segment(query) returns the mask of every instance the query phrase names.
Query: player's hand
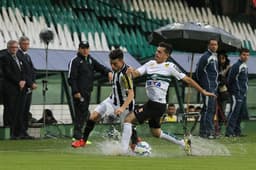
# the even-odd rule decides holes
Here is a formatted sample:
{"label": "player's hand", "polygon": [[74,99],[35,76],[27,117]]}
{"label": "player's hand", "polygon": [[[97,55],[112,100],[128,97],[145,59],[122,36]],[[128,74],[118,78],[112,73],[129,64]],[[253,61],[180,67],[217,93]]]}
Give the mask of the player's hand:
{"label": "player's hand", "polygon": [[114,73],[110,72],[108,74],[108,79],[110,83],[112,82],[113,78],[113,74]]}
{"label": "player's hand", "polygon": [[81,94],[79,92],[74,94],[74,98],[79,99],[81,98]]}
{"label": "player's hand", "polygon": [[115,113],[118,117],[119,116],[123,113],[125,109],[121,107],[117,109],[116,108]]}
{"label": "player's hand", "polygon": [[212,97],[217,98],[217,96],[213,93],[211,93],[205,90],[203,90],[203,95]]}
{"label": "player's hand", "polygon": [[127,71],[125,72],[129,75],[132,75],[134,70],[134,68],[132,67],[128,67]]}

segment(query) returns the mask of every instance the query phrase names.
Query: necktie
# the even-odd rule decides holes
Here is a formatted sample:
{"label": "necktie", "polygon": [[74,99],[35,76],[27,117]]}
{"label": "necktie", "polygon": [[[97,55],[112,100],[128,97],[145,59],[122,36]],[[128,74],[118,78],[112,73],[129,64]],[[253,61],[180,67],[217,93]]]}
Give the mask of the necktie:
{"label": "necktie", "polygon": [[21,68],[19,60],[15,54],[13,57],[19,69],[21,70]]}

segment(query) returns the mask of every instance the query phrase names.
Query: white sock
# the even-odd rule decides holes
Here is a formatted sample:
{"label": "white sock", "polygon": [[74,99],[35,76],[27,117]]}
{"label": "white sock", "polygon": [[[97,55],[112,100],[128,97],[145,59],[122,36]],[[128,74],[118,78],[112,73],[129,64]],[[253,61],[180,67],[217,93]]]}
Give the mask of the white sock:
{"label": "white sock", "polygon": [[121,140],[121,144],[122,148],[124,151],[124,152],[128,152],[129,144],[132,133],[132,124],[130,123],[124,123],[123,126],[123,131]]}
{"label": "white sock", "polygon": [[161,130],[160,138],[170,141],[176,144],[180,145],[184,147],[185,145],[184,140],[183,139],[179,139],[175,136],[169,135],[165,133],[162,131]]}

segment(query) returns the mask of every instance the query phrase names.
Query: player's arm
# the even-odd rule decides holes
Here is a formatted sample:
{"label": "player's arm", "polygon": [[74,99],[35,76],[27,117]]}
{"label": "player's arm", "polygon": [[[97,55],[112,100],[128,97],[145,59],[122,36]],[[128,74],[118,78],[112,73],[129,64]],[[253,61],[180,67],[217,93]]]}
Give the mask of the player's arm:
{"label": "player's arm", "polygon": [[131,78],[136,78],[145,74],[146,74],[146,69],[148,65],[149,61],[148,63],[146,63],[138,68],[136,69],[135,69],[131,67],[128,68],[126,72],[126,74],[130,75],[133,77]]}
{"label": "player's arm", "polygon": [[127,74],[132,76],[133,78],[137,78],[137,77],[141,76],[140,72],[137,70],[131,67],[129,67],[126,72]]}
{"label": "player's arm", "polygon": [[188,84],[189,84],[201,93],[206,96],[211,96],[215,97],[217,96],[213,93],[208,92],[205,90],[197,83],[191,78],[187,76],[185,76],[182,80]]}
{"label": "player's arm", "polygon": [[127,75],[125,75],[123,81],[124,79],[124,84],[126,89],[128,89],[127,93],[128,93],[127,97],[122,106],[115,111],[115,114],[119,115],[124,112],[127,107],[128,109],[129,104],[131,103],[134,98],[133,84],[131,78]]}
{"label": "player's arm", "polygon": [[133,89],[129,89],[128,92],[128,96],[122,106],[115,111],[115,114],[119,115],[124,112],[126,108],[128,108],[129,105],[132,101],[134,97],[134,93]]}

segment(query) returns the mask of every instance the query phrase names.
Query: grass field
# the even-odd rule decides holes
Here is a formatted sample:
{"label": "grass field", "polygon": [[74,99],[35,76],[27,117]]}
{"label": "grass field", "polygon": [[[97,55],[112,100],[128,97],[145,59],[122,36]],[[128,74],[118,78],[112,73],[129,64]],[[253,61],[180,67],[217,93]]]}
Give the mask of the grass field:
{"label": "grass field", "polygon": [[194,144],[193,151],[196,156],[186,156],[181,148],[176,145],[168,143],[168,142],[149,137],[143,137],[144,140],[150,143],[153,152],[151,157],[118,156],[108,155],[104,155],[102,151],[107,148],[99,147],[99,144],[103,142],[101,138],[92,138],[92,144],[84,148],[74,149],[70,147],[70,139],[51,139],[14,141],[4,140],[6,141],[0,141],[0,169],[7,170],[56,170],[64,170],[68,169],[81,170],[138,170],[186,170],[184,169],[198,170],[256,170],[256,134],[248,134],[248,136],[239,138],[223,138],[212,141],[201,139],[197,137],[193,137]]}

